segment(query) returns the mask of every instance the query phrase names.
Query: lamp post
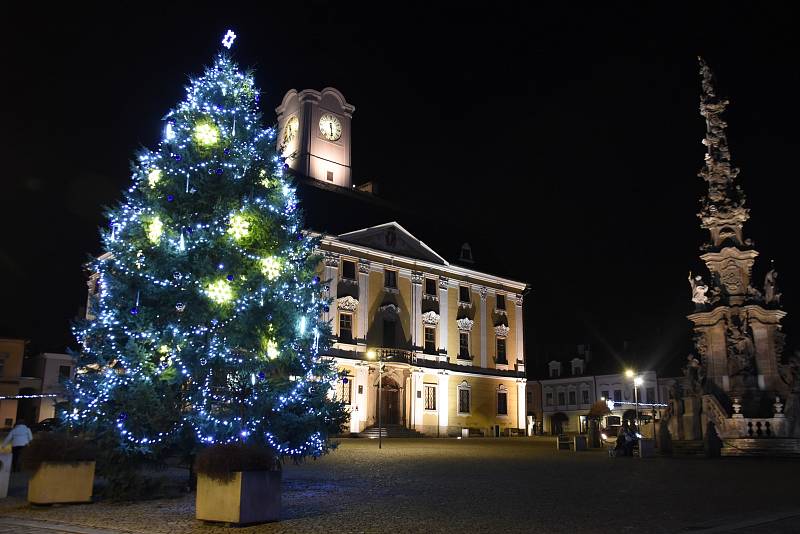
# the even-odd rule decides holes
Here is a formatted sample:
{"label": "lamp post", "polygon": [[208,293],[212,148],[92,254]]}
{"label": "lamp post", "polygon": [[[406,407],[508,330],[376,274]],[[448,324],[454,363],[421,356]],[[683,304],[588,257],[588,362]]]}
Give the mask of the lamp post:
{"label": "lamp post", "polygon": [[626,377],[633,380],[634,389],[635,405],[635,418],[637,433],[639,433],[640,427],[639,411],[638,388],[643,382],[642,377],[636,374],[636,372],[632,369],[626,369],[625,374]]}
{"label": "lamp post", "polygon": [[[383,354],[382,351],[378,355],[379,384],[378,391],[378,422],[379,444],[379,449],[382,449],[382,411],[381,392],[382,388]],[[371,349],[367,351],[368,359],[374,360],[376,356],[376,350]]]}

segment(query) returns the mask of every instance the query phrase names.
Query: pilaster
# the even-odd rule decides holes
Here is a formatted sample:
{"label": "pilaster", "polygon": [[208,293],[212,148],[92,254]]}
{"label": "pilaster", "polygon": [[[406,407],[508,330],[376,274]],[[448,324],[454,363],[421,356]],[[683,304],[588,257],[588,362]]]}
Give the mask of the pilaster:
{"label": "pilaster", "polygon": [[370,262],[359,258],[358,267],[358,277],[359,305],[357,314],[358,318],[358,327],[357,338],[360,344],[366,344],[368,326],[369,298],[369,280]]}
{"label": "pilaster", "polygon": [[516,358],[517,362],[521,362],[525,363],[524,355],[523,310],[523,294],[515,294],[515,321],[514,325],[515,335],[515,344]]}
{"label": "pilaster", "polygon": [[[329,322],[335,319],[336,315],[336,305],[338,280],[339,254],[326,252],[324,258],[324,272],[323,280],[326,285],[327,290],[325,295],[326,299],[330,299],[328,311],[323,311],[323,322]],[[337,332],[338,325],[333,325],[332,332]]]}
{"label": "pilaster", "polygon": [[439,352],[448,358],[446,361],[449,361],[448,350],[448,343],[449,329],[452,327],[448,319],[449,313],[449,279],[445,277],[439,277],[439,313],[440,317],[439,328]]}
{"label": "pilaster", "polygon": [[413,312],[410,318],[412,335],[412,346],[414,350],[422,351],[423,342],[421,326],[422,322],[422,284],[424,280],[424,274],[419,271],[411,271],[411,278],[412,297],[413,303],[412,308]]}
{"label": "pilaster", "polygon": [[487,361],[488,360],[487,353],[487,334],[488,330],[487,319],[487,305],[486,301],[488,290],[485,286],[479,287],[480,303],[480,354],[481,368],[488,368]]}
{"label": "pilaster", "polygon": [[526,429],[526,416],[527,412],[526,403],[526,379],[517,379],[517,405],[518,409],[517,420],[517,429]]}
{"label": "pilaster", "polygon": [[411,397],[413,424],[413,428],[421,432],[423,431],[424,397],[424,385],[423,387],[424,372],[420,369],[414,369],[412,372],[412,388]]}

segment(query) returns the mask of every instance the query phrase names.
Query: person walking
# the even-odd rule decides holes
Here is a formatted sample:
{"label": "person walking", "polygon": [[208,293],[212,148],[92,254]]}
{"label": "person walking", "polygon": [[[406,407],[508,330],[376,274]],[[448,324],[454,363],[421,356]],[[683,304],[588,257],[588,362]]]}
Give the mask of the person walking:
{"label": "person walking", "polygon": [[17,420],[13,429],[11,430],[2,443],[2,446],[6,446],[10,442],[12,446],[12,471],[14,472],[19,471],[19,459],[22,451],[30,442],[33,438],[30,428],[26,425],[24,420]]}

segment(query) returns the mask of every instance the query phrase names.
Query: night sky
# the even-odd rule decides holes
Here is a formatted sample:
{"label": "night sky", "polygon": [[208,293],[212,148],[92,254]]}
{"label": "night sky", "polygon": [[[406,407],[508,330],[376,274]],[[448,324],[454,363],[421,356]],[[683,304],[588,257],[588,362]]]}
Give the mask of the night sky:
{"label": "night sky", "polygon": [[288,89],[337,87],[356,108],[353,120],[353,170],[356,183],[377,180],[384,198],[418,213],[439,210],[444,221],[495,245],[490,258],[477,258],[495,273],[527,281],[533,287],[526,304],[528,366],[544,362],[554,344],[590,343],[599,354],[617,354],[628,340],[629,354],[641,367],[675,371],[689,348],[687,271],[701,271],[698,248],[705,237],[695,213],[706,184],[696,175],[702,164],[704,123],[698,112],[699,80],[696,56],[701,53],[717,73],[718,92],[730,98],[728,138],[753,217],[744,230],[761,254],[753,273],[760,286],[770,257],[776,261],[787,312],[788,350],[797,345],[800,287],[795,256],[797,197],[792,195],[800,137],[797,17],[762,3],[711,4],[681,7],[665,2],[660,10],[638,11],[630,4],[603,3],[598,7],[551,11],[529,6],[469,9],[463,3],[434,8],[431,3],[387,9],[375,3],[339,8],[318,1],[290,10],[236,11],[222,3],[150,8],[143,5],[55,8],[5,12],[4,21],[5,143],[0,216],[0,337],[27,337],[36,349],[58,351],[74,345],[68,323],[85,301],[83,261],[99,251],[98,225],[103,224],[102,206],[115,203],[129,180],[129,163],[137,147],[157,145],[166,112],[184,97],[184,84],[211,62],[223,32],[232,27],[239,36],[233,49],[238,63],[256,70],[266,122],[275,122],[274,109]]}

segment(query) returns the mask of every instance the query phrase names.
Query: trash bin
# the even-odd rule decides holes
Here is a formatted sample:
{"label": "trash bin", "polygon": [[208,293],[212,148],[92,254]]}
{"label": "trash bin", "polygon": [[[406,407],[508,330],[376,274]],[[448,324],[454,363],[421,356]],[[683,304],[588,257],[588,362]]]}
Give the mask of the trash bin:
{"label": "trash bin", "polygon": [[0,498],[5,498],[8,494],[8,489],[13,457],[11,451],[11,447],[7,446],[6,448],[0,449]]}
{"label": "trash bin", "polygon": [[587,450],[587,435],[575,435],[574,438],[574,450],[576,451],[583,450]]}
{"label": "trash bin", "polygon": [[648,458],[655,457],[655,440],[651,439],[638,439],[639,457],[642,458]]}

